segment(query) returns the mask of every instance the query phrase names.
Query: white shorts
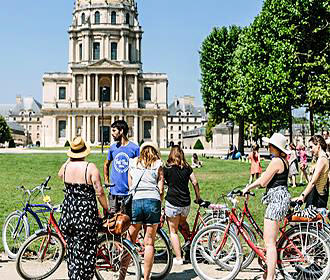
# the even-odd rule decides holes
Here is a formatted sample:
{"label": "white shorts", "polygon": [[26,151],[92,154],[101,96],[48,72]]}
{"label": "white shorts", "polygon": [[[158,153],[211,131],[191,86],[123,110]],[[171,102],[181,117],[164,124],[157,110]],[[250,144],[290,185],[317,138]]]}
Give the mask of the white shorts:
{"label": "white shorts", "polygon": [[167,201],[165,203],[165,215],[168,217],[173,217],[181,215],[182,216],[186,217],[189,215],[190,209],[190,204],[189,206],[181,207],[175,206],[171,204]]}

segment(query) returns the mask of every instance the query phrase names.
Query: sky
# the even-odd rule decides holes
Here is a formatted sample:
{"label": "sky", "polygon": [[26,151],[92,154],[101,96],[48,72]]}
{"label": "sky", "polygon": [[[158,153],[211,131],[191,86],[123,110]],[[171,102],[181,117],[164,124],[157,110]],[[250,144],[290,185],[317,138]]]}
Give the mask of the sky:
{"label": "sky", "polygon": [[[144,31],[142,42],[142,59],[144,72],[159,72],[168,74],[169,87],[168,91],[169,105],[176,96],[190,95],[195,96],[196,104],[201,106],[202,102],[200,86],[199,50],[203,41],[213,28],[232,25],[248,26],[261,10],[263,0],[206,0],[202,1],[190,0],[138,0],[139,21]],[[72,21],[72,13],[74,5],[74,0],[34,0],[30,1],[2,1],[0,13],[0,104],[14,104],[16,95],[27,96],[33,96],[37,101],[42,102],[42,75],[46,72],[66,72],[68,60],[68,35],[67,31]]]}

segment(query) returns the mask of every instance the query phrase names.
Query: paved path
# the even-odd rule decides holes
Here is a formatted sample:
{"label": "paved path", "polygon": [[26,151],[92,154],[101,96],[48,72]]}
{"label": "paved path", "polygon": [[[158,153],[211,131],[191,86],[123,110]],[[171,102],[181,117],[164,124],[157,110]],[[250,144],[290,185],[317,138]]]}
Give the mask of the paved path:
{"label": "paved path", "polygon": [[[187,280],[192,279],[196,280],[200,278],[195,274],[191,264],[184,264],[186,265],[173,266],[172,271],[165,280]],[[0,279],[7,280],[19,280],[21,279],[16,271],[16,263],[7,259],[6,256],[2,255],[2,259],[0,261]],[[254,261],[246,270],[240,273],[236,278],[238,280],[251,280],[249,279],[261,280],[263,274],[261,270],[256,261]],[[68,280],[66,264],[62,264],[55,274],[46,279],[59,280]]]}

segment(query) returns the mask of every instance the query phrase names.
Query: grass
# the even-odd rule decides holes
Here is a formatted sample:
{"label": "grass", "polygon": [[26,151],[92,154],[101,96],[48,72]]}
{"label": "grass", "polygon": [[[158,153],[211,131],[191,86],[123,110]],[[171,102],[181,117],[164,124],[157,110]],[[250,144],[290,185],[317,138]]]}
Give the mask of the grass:
{"label": "grass", "polygon": [[[8,154],[0,154],[0,177],[2,193],[0,197],[0,224],[1,228],[4,221],[8,214],[13,211],[21,208],[22,191],[17,191],[15,187],[22,185],[30,189],[44,181],[47,176],[52,176],[49,185],[53,188],[46,193],[51,197],[53,203],[57,204],[62,202],[64,197],[63,188],[63,182],[57,177],[57,173],[60,167],[67,159],[66,155],[64,154],[30,154],[26,155]],[[194,170],[200,185],[202,199],[221,203],[220,196],[227,193],[235,187],[242,187],[248,182],[249,176],[249,164],[244,162],[234,161],[228,161],[217,159],[203,159],[203,167],[199,169]],[[256,190],[256,197],[250,199],[250,209],[259,224],[262,224],[264,212],[264,207],[260,202],[264,189]],[[95,163],[103,176],[103,162],[107,155],[91,154],[88,158],[89,161]],[[192,203],[192,210],[188,220],[192,224],[197,208],[196,204]],[[304,187],[298,187],[294,189],[289,189],[293,197],[301,192]],[[268,163],[264,161],[262,164],[264,171]],[[42,202],[40,197],[34,202]],[[1,242],[0,251],[4,250]],[[195,196],[191,187],[193,200]],[[186,159],[190,162],[190,156]],[[162,158],[166,161],[166,156]]]}

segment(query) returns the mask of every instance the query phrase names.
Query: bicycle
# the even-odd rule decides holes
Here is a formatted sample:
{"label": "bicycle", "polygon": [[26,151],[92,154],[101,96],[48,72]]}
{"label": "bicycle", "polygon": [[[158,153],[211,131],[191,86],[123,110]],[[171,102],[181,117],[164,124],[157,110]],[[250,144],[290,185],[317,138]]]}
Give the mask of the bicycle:
{"label": "bicycle", "polygon": [[[230,280],[235,278],[241,269],[242,261],[242,248],[237,236],[236,232],[241,235],[250,248],[257,254],[260,266],[264,271],[266,268],[266,250],[253,241],[246,235],[242,229],[243,220],[247,217],[252,227],[262,239],[263,232],[255,221],[250,212],[248,206],[248,202],[249,196],[255,196],[250,192],[244,196],[244,207],[239,218],[236,210],[238,202],[236,197],[242,196],[242,192],[234,190],[227,195],[233,206],[226,214],[228,218],[228,224],[218,224],[209,226],[200,231],[195,237],[192,243],[191,252],[191,258],[194,269],[201,279],[210,280],[217,279]],[[283,224],[280,228],[280,236],[277,242],[278,260],[277,262],[279,271],[284,278],[289,280],[300,279],[315,279],[324,280],[329,279],[330,273],[330,249],[327,243],[328,237],[314,226],[304,223],[297,224],[290,227],[292,219],[293,213],[289,213],[284,220]],[[236,231],[232,230],[236,227]]]}
{"label": "bicycle", "polygon": [[[46,229],[41,229],[36,232],[25,241],[19,250],[16,262],[16,269],[18,273],[23,279],[36,280],[45,279],[54,273],[63,261],[65,252],[66,242],[62,233],[54,216],[54,208],[47,200],[46,202],[51,210],[48,223]],[[141,278],[141,269],[139,257],[133,244],[122,236],[116,236],[104,230],[99,230],[100,236],[98,240],[96,263],[96,273],[95,275],[98,280],[111,279],[133,279],[137,280]],[[125,267],[124,272],[122,267]]]}
{"label": "bicycle", "polygon": [[[2,240],[5,251],[8,255],[9,258],[14,259],[17,257],[17,253],[19,248],[22,244],[31,234],[31,232],[34,232],[35,228],[31,228],[31,224],[35,225],[38,230],[44,228],[43,222],[38,215],[39,214],[49,213],[50,209],[47,204],[37,204],[31,203],[32,198],[36,197],[41,193],[43,198],[46,197],[44,191],[46,190],[50,190],[51,188],[47,186],[49,181],[51,177],[50,176],[45,179],[45,181],[31,190],[27,189],[23,186],[16,187],[17,190],[23,190],[23,206],[22,210],[17,210],[9,214],[6,219],[3,225],[2,232]],[[28,214],[32,216],[36,224],[33,224]],[[56,210],[58,210],[61,208],[57,205]]]}

